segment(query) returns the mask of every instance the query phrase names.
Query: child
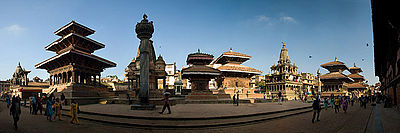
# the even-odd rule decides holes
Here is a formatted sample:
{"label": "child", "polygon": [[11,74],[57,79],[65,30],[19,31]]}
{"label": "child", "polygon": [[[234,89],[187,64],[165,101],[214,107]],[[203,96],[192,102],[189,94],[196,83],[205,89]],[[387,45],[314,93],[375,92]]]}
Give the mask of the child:
{"label": "child", "polygon": [[55,120],[57,116],[58,118],[61,122],[61,114],[62,116],[61,111],[61,103],[59,98],[57,98],[55,104],[54,103],[55,111],[54,109],[55,115],[54,116],[54,120]]}
{"label": "child", "polygon": [[79,108],[77,103],[73,100],[71,104],[71,106],[70,113],[72,118],[70,122],[72,125],[74,121],[75,121],[78,126],[79,124],[78,116],[77,116]]}

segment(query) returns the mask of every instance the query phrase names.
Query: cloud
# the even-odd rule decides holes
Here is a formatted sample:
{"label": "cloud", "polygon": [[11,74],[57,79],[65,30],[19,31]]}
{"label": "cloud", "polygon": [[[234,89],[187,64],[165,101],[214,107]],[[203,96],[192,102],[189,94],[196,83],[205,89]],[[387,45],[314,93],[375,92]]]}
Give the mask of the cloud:
{"label": "cloud", "polygon": [[280,17],[280,20],[286,23],[297,23],[297,21],[292,17],[286,16],[282,16],[284,17]]}
{"label": "cloud", "polygon": [[260,23],[264,23],[271,26],[272,25],[273,25],[275,21],[274,20],[273,18],[263,15],[258,15],[260,16],[256,16],[256,22]]}
{"label": "cloud", "polygon": [[264,15],[259,15],[261,16],[257,16],[257,21],[261,22],[265,22],[270,20],[270,18]]}
{"label": "cloud", "polygon": [[14,24],[6,27],[4,27],[4,30],[10,33],[14,34],[18,34],[25,30],[26,29],[17,24]]}

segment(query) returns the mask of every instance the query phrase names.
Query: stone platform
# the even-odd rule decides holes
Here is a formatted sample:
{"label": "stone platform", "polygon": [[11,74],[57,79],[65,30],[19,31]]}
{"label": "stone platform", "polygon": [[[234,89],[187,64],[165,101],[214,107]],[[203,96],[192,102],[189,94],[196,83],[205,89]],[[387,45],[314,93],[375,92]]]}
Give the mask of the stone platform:
{"label": "stone platform", "polygon": [[277,111],[296,108],[307,107],[311,106],[311,103],[303,103],[296,101],[288,101],[279,106],[277,102],[259,103],[252,104],[248,103],[242,103],[238,106],[231,104],[178,104],[171,107],[172,114],[165,115],[161,115],[158,113],[163,107],[157,105],[155,110],[150,111],[140,110],[131,110],[130,105],[118,104],[104,104],[106,105],[98,104],[84,105],[80,106],[80,110],[86,112],[90,112],[102,114],[116,115],[127,116],[148,117],[163,118],[189,118],[220,117],[242,115],[261,113]]}

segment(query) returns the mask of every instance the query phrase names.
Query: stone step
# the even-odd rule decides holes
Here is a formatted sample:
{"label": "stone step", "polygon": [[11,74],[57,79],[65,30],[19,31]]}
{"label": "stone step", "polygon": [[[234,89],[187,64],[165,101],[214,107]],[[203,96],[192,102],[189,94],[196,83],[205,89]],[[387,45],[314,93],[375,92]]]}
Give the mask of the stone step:
{"label": "stone step", "polygon": [[[200,128],[205,127],[228,126],[242,124],[246,124],[258,122],[290,116],[308,112],[312,111],[312,107],[301,107],[303,108],[298,108],[279,111],[254,114],[243,115],[233,116],[211,117],[206,118],[202,117],[194,118],[177,118],[155,117],[145,117],[125,116],[109,115],[105,114],[87,113],[82,113],[78,115],[80,119],[83,119],[112,124],[143,127],[166,128]],[[62,112],[68,116],[67,111]]]}

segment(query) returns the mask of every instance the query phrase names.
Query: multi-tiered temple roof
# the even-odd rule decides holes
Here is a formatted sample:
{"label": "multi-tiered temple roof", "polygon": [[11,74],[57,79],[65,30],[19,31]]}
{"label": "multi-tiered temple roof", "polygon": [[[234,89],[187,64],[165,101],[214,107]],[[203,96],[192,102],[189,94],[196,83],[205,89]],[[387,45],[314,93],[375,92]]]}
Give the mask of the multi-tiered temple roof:
{"label": "multi-tiered temple roof", "polygon": [[244,54],[236,52],[233,52],[231,47],[231,49],[227,52],[225,52],[220,56],[211,62],[211,64],[221,64],[221,66],[218,66],[217,69],[223,72],[228,72],[247,73],[252,75],[257,74],[261,74],[262,72],[256,69],[246,66],[245,66],[241,64],[250,59],[251,59],[251,56]]}
{"label": "multi-tiered temple roof", "polygon": [[338,80],[346,82],[353,82],[354,80],[346,75],[342,73],[343,71],[348,70],[348,67],[342,62],[337,60],[336,56],[335,59],[335,60],[331,62],[326,63],[319,66],[321,66],[331,72],[328,73],[320,76],[321,80]]}
{"label": "multi-tiered temple roof", "polygon": [[188,65],[190,65],[189,67],[185,68],[182,69],[182,73],[184,78],[188,78],[194,75],[214,76],[216,76],[220,75],[220,71],[214,68],[207,66],[213,59],[213,55],[208,54],[204,53],[201,53],[199,49],[197,53],[188,54],[187,61],[186,61]]}
{"label": "multi-tiered temple roof", "polygon": [[45,69],[49,71],[66,65],[72,64],[80,66],[84,66],[92,68],[101,71],[105,68],[114,67],[117,65],[112,62],[92,54],[94,51],[106,47],[102,44],[87,37],[89,35],[93,34],[95,31],[73,21],[54,32],[57,35],[62,37],[45,47],[46,50],[55,52],[59,55],[57,55],[38,64],[34,67],[41,69]]}

